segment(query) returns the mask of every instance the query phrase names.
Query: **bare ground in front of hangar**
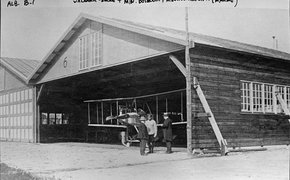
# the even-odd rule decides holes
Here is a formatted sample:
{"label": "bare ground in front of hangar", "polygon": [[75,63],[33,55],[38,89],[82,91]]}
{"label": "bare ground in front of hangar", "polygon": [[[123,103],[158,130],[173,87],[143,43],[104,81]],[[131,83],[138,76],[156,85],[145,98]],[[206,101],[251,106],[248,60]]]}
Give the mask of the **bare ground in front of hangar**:
{"label": "bare ground in front of hangar", "polygon": [[163,179],[170,180],[181,179],[185,180],[189,179],[232,180],[248,179],[279,180],[289,180],[289,146],[276,146],[266,147],[267,151],[260,151],[238,152],[231,153],[227,156],[221,156],[216,154],[188,156],[185,148],[173,148],[174,153],[170,154],[165,154],[165,147],[156,147],[155,153],[140,157],[139,148],[135,146],[128,148],[118,145],[78,143],[67,143],[37,144],[13,142],[1,142],[1,163],[4,163],[11,167],[20,169],[33,175],[45,179],[59,179],[64,180],[73,179],[78,180],[113,179],[124,180],[122,179],[149,180],[147,179],[158,180]]}

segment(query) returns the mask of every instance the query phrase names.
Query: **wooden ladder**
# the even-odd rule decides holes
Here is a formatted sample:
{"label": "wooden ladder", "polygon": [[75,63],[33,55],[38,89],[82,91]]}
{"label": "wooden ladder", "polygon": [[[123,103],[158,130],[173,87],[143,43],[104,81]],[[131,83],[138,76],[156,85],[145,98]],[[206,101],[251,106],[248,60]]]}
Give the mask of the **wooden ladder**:
{"label": "wooden ladder", "polygon": [[[276,96],[279,102],[280,103],[283,110],[286,115],[290,116],[290,112],[288,108],[287,109],[287,105],[285,101],[284,101],[280,92],[276,92]],[[288,119],[288,120],[290,124],[290,119]]]}
{"label": "wooden ladder", "polygon": [[199,98],[206,113],[207,114],[209,114],[208,118],[212,127],[216,137],[220,146],[222,155],[227,155],[227,154],[229,151],[227,147],[227,143],[225,139],[223,137],[217,124],[214,116],[207,101],[203,92],[198,82],[196,77],[194,77],[193,82],[194,80],[194,84],[193,84]]}

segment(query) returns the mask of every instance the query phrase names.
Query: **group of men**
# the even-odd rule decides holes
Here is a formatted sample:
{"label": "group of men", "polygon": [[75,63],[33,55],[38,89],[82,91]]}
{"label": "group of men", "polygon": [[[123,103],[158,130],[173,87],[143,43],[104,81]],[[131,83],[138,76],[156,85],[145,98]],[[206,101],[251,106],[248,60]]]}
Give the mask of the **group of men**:
{"label": "group of men", "polygon": [[[146,145],[147,143],[149,148],[149,153],[153,153],[153,152],[155,141],[157,137],[157,125],[154,119],[153,118],[152,114],[148,114],[147,116],[141,116],[140,120],[141,122],[138,126],[138,135],[137,137],[140,141],[140,154],[143,156],[148,154],[145,153]],[[162,126],[163,134],[163,140],[166,144],[167,149],[165,153],[172,153],[171,145],[172,143],[172,122],[170,118],[169,117],[168,113],[164,113],[163,115],[164,121]]]}

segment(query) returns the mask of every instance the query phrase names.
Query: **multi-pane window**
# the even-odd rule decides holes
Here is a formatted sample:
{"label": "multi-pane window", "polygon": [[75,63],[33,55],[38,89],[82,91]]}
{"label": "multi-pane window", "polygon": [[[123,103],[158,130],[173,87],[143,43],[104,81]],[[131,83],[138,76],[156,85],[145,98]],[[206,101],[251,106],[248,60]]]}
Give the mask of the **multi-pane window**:
{"label": "multi-pane window", "polygon": [[283,100],[287,105],[287,106],[290,111],[290,87],[286,86],[271,84],[267,84],[263,83],[255,82],[242,81],[241,86],[241,96],[242,100],[241,105],[241,111],[246,112],[250,112],[255,113],[259,112],[264,113],[282,113],[283,109],[277,97],[277,94],[281,95],[281,96]]}
{"label": "multi-pane window", "polygon": [[243,82],[242,85],[242,111],[250,111],[250,83],[246,82]]}
{"label": "multi-pane window", "polygon": [[79,42],[79,48],[80,52],[79,54],[80,70],[88,68],[89,54],[88,44],[89,42],[88,35],[87,35],[80,37]]}
{"label": "multi-pane window", "polygon": [[269,112],[274,112],[273,101],[273,85],[269,85],[265,84],[264,87],[264,102],[265,106],[264,108],[264,112],[271,113]]}
{"label": "multi-pane window", "polygon": [[86,69],[90,67],[98,66],[102,64],[102,31],[100,30],[89,34],[88,34],[79,38],[79,69],[81,70]]}
{"label": "multi-pane window", "polygon": [[262,84],[254,83],[252,85],[253,99],[252,97],[253,101],[253,111],[256,112],[263,112],[262,105]]}
{"label": "multi-pane window", "polygon": [[101,52],[102,45],[101,47],[102,43],[101,44],[102,40],[101,34],[102,35],[103,34],[99,31],[92,34],[92,66],[96,66],[101,64],[102,63],[101,60],[101,56],[102,58],[101,54],[102,50]]}
{"label": "multi-pane window", "polygon": [[42,125],[57,125],[68,124],[69,122],[69,115],[65,113],[52,113],[42,112],[41,115],[41,121]]}
{"label": "multi-pane window", "polygon": [[[280,94],[283,100],[284,98],[285,100],[284,95],[284,87],[282,86],[276,86],[276,92],[280,93]],[[278,99],[276,98],[277,109],[277,113],[282,113],[283,112],[282,107]]]}

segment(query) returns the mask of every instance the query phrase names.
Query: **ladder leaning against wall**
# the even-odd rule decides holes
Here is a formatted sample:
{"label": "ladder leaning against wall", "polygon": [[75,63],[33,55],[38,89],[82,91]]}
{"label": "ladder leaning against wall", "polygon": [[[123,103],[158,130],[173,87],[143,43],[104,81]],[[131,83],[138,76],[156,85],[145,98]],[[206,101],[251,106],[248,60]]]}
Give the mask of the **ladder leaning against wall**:
{"label": "ladder leaning against wall", "polygon": [[[280,92],[276,92],[276,96],[278,100],[281,105],[282,108],[284,112],[287,116],[290,116],[290,112],[288,108],[287,109],[287,104],[286,103],[282,97],[281,93]],[[290,119],[288,119],[288,120],[290,124]]]}
{"label": "ladder leaning against wall", "polygon": [[207,101],[203,92],[198,82],[196,77],[195,76],[193,80],[194,82],[194,87],[201,102],[204,109],[207,115],[208,114],[209,114],[208,118],[212,127],[219,144],[220,145],[222,154],[227,155],[229,151],[227,147],[227,143],[225,139],[223,137],[217,124],[214,116]]}

